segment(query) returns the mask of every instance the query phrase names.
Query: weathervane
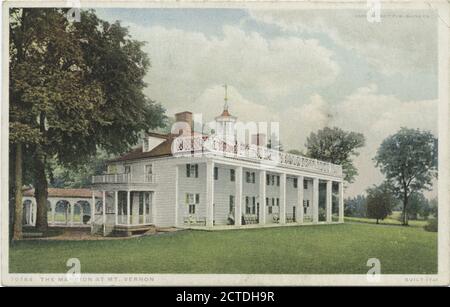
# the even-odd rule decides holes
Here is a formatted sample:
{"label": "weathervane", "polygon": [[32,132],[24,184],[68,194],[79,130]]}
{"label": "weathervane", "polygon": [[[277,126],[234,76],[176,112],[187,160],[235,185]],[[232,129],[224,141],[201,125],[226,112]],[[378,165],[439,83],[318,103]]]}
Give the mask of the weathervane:
{"label": "weathervane", "polygon": [[227,91],[227,87],[228,87],[226,83],[224,86],[223,84],[223,86],[225,90],[225,95],[224,99],[225,103],[224,106],[224,110],[228,110],[228,100]]}

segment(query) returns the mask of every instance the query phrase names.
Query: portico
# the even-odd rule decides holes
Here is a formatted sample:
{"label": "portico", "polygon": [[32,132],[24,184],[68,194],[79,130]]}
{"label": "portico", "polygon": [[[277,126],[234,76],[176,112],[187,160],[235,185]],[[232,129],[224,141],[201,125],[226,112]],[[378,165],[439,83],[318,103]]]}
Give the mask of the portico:
{"label": "portico", "polygon": [[[343,222],[343,186],[342,178],[328,174],[313,174],[298,170],[285,168],[281,166],[272,166],[268,167],[262,163],[255,163],[248,161],[239,161],[227,159],[223,157],[190,158],[189,168],[197,169],[197,177],[187,179],[184,173],[187,166],[183,161],[176,165],[178,176],[177,185],[178,199],[183,200],[177,206],[177,213],[183,217],[176,216],[177,226],[182,228],[221,229],[253,227],[262,227],[317,224],[322,223],[336,223]],[[319,190],[323,192],[325,197],[319,197]],[[333,198],[336,202],[333,211]],[[321,210],[319,205],[323,206],[326,210]],[[192,197],[185,194],[197,195]],[[320,185],[325,188],[320,190]],[[190,188],[191,193],[187,192]]]}

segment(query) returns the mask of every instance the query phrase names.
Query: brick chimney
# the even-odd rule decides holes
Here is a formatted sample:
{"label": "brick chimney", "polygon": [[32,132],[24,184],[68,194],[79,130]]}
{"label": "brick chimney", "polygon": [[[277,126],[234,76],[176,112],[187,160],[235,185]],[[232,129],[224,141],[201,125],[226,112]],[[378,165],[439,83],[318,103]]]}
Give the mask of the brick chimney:
{"label": "brick chimney", "polygon": [[266,140],[266,134],[262,133],[256,133],[258,134],[253,134],[251,137],[251,144],[254,145],[261,146],[265,146],[267,145]]}
{"label": "brick chimney", "polygon": [[191,134],[194,130],[193,124],[193,115],[192,113],[188,111],[183,111],[185,112],[176,113],[175,116],[175,121],[178,122],[185,122],[190,126],[191,132]]}

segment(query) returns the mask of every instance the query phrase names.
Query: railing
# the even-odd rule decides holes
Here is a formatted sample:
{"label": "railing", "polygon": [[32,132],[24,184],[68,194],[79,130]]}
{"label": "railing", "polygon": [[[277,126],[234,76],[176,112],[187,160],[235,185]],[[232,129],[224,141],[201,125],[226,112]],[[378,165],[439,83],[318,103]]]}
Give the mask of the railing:
{"label": "railing", "polygon": [[172,144],[172,152],[174,155],[181,154],[190,154],[194,155],[201,154],[205,152],[209,152],[218,155],[236,158],[243,158],[260,161],[260,162],[275,166],[279,164],[287,166],[293,166],[305,170],[313,171],[342,177],[342,166],[302,156],[279,151],[261,146],[238,143],[236,142],[231,144],[219,138],[209,138],[198,136],[200,137],[179,137],[175,139]]}
{"label": "railing", "polygon": [[111,183],[118,183],[116,184],[125,183],[155,183],[156,181],[156,176],[153,174],[137,175],[133,175],[130,173],[121,173],[119,174],[112,174],[96,175],[92,176],[92,183],[94,184]]}

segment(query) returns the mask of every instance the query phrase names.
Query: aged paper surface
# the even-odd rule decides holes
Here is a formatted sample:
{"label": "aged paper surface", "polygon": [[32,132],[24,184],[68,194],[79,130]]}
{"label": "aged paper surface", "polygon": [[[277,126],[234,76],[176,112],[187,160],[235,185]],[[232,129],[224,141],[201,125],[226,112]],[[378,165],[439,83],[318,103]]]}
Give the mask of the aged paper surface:
{"label": "aged paper surface", "polygon": [[243,1],[4,1],[3,6],[2,52],[1,157],[1,272],[3,285],[389,285],[449,285],[449,103],[448,99],[449,15],[447,1],[299,1],[277,2]]}

